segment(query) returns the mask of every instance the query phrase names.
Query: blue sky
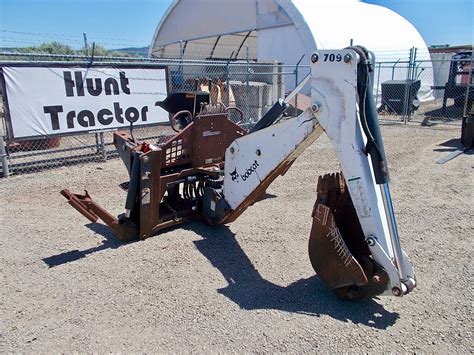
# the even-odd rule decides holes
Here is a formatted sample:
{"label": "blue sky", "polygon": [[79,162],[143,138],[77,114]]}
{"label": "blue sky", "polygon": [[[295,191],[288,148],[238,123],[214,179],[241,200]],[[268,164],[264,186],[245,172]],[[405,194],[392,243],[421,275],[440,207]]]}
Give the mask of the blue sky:
{"label": "blue sky", "polygon": [[[151,41],[155,28],[171,0],[4,0],[0,0],[0,47],[10,47],[36,45],[53,40],[69,44],[76,49],[83,45],[82,33],[86,32],[90,42],[97,42],[108,48],[117,48],[133,46],[147,46]],[[409,20],[419,31],[428,45],[437,44],[472,44],[474,40],[473,20],[474,16],[473,0],[366,0],[365,2],[387,7],[397,12]]]}
{"label": "blue sky", "polygon": [[473,44],[474,40],[474,25],[473,21],[474,15],[474,0],[366,0],[364,2],[387,7],[403,16],[413,24],[423,37],[428,46],[435,44],[449,44],[453,45],[466,44]]}

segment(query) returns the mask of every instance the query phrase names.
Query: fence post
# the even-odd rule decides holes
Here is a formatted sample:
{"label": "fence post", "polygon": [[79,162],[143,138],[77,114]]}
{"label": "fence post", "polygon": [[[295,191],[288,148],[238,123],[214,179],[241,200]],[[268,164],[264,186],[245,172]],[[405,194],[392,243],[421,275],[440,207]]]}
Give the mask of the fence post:
{"label": "fence post", "polygon": [[99,133],[99,142],[100,150],[102,157],[103,161],[106,162],[107,160],[107,153],[105,144],[104,133],[105,132],[101,131]]}
{"label": "fence post", "polygon": [[407,120],[409,120],[411,116],[412,112],[412,106],[411,108],[412,102],[412,86],[415,80],[416,63],[417,49],[416,47],[413,47],[413,52],[411,68],[409,79],[410,80],[410,84],[408,88],[407,106]]}
{"label": "fence post", "polygon": [[[294,71],[295,77],[295,88],[298,86],[299,82],[298,74],[299,70],[299,66],[305,55],[304,53],[296,64]],[[298,109],[298,94],[296,94],[295,99],[295,112],[297,115]]]}
{"label": "fence post", "polygon": [[394,75],[396,66],[401,59],[398,59],[393,65],[392,67],[391,80],[394,80]]}
{"label": "fence post", "polygon": [[252,116],[250,101],[250,83],[249,85],[251,68],[250,65],[249,52],[249,48],[247,45],[246,50],[246,61],[247,65],[246,72],[246,88],[245,92],[246,100],[245,99],[247,108],[246,106],[249,121],[255,121],[259,119],[257,118]]}
{"label": "fence post", "polygon": [[466,93],[464,102],[463,113],[463,118],[467,117],[467,113],[468,105],[471,104],[472,106],[472,102],[469,102],[470,90],[470,86],[471,88],[473,78],[472,75],[473,70],[474,66],[474,52],[471,51],[471,62],[469,68],[468,82],[466,88]]}
{"label": "fence post", "polygon": [[408,67],[407,72],[407,76],[405,84],[405,93],[403,110],[403,114],[404,124],[406,125],[409,118],[410,111],[409,107],[410,103],[411,85],[412,75],[415,57],[416,55],[416,50],[413,46],[410,50]]}
{"label": "fence post", "polygon": [[226,83],[227,101],[226,106],[230,107],[230,77],[229,73],[230,65],[230,58],[229,58],[226,63],[226,73],[225,75],[226,79]]}
{"label": "fence post", "polygon": [[95,138],[96,152],[99,154],[101,150],[101,147],[99,139],[99,135],[96,131],[94,134]]}
{"label": "fence post", "polygon": [[[381,68],[381,62],[379,62],[378,65],[378,73],[377,77],[376,92],[376,106],[377,106],[379,98],[379,92],[380,78],[381,72],[380,74]],[[382,105],[382,102],[381,103]]]}
{"label": "fence post", "polygon": [[4,136],[0,136],[0,156],[2,163],[2,165],[3,177],[7,177],[10,175],[9,170],[8,157],[6,153],[6,145],[5,141]]}

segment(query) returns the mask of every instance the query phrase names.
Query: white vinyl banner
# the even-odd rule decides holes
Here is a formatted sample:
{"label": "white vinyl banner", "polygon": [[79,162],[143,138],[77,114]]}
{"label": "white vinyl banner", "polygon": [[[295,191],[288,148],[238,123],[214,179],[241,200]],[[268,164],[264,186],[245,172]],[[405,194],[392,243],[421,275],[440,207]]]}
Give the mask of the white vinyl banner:
{"label": "white vinyl banner", "polygon": [[115,68],[98,66],[84,67],[32,67],[10,66],[3,69],[11,132],[14,138],[25,138],[66,134],[70,133],[128,127],[132,121],[134,126],[151,124],[168,121],[169,113],[157,106],[156,102],[164,100],[167,95],[166,68]]}

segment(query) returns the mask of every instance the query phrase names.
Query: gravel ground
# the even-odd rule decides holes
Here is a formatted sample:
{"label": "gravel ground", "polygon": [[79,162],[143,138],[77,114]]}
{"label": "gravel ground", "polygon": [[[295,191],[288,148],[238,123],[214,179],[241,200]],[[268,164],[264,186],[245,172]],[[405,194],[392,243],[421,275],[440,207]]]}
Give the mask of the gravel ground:
{"label": "gravel ground", "polygon": [[336,351],[379,352],[419,351],[473,353],[472,279],[473,191],[473,156],[465,154],[443,165],[434,163],[459,144],[460,127],[446,126],[424,127],[412,124],[383,126],[383,131],[391,167],[393,196],[403,245],[416,267],[419,285],[414,292],[403,298],[387,297],[356,303],[339,301],[324,287],[311,268],[307,254],[311,209],[314,202],[317,175],[338,169],[327,138],[321,138],[304,153],[285,176],[279,178],[268,190],[268,198],[251,207],[233,224],[217,228],[191,223],[140,242],[119,244],[102,225],[91,224],[66,204],[58,190],[65,187],[78,192],[86,188],[97,201],[115,213],[121,213],[125,194],[116,185],[126,180],[126,173],[118,159],[102,164],[81,165],[0,180],[0,195],[2,200],[0,250],[1,302],[0,351],[36,352],[63,351],[179,352],[183,351],[270,352],[332,352]]}

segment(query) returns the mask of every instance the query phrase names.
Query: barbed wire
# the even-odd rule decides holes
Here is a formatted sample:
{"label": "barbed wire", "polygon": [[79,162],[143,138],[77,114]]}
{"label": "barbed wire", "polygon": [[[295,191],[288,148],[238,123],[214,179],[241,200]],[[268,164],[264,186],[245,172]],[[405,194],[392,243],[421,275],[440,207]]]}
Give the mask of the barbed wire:
{"label": "barbed wire", "polygon": [[[30,36],[31,37],[43,38],[58,39],[67,40],[70,44],[71,42],[78,43],[83,43],[83,39],[82,36],[77,36],[65,35],[49,33],[42,33],[28,32],[16,31],[4,30],[0,29],[0,32],[10,34],[22,35],[24,37],[11,37],[9,38],[24,40],[31,40]],[[142,40],[134,39],[114,38],[110,37],[94,36],[89,36],[91,40],[97,39],[101,40],[101,44],[109,45],[128,46],[135,46],[138,44],[142,45],[146,45],[150,42],[140,39]],[[102,41],[103,39],[106,40],[119,41],[117,42],[112,42]],[[42,42],[39,39],[38,42]]]}
{"label": "barbed wire", "polygon": [[16,34],[28,35],[33,36],[38,36],[42,37],[46,36],[48,37],[75,38],[82,38],[82,36],[77,35],[66,35],[62,34],[46,33],[30,32],[16,31],[6,30],[0,29],[0,32]]}
{"label": "barbed wire", "polygon": [[26,40],[14,38],[8,38],[0,36],[0,40],[2,43],[4,42],[22,44],[33,44],[33,45],[37,44],[41,44],[41,42],[34,41],[30,40]]}

